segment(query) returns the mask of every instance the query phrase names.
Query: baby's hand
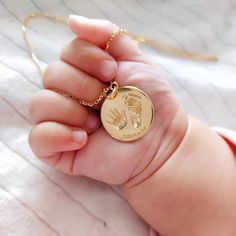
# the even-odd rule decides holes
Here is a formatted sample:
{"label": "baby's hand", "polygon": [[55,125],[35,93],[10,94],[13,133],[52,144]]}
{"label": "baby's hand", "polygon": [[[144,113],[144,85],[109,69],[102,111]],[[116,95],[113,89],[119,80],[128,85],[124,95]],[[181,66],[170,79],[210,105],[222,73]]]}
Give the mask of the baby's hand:
{"label": "baby's hand", "polygon": [[[162,79],[159,70],[148,60],[127,35],[120,35],[113,41],[108,54],[103,50],[111,33],[118,29],[116,25],[103,20],[92,20],[85,18],[72,16],[69,21],[69,25],[73,32],[78,36],[63,49],[60,61],[53,63],[46,69],[43,80],[45,89],[35,94],[30,103],[30,111],[32,120],[35,124],[29,136],[30,144],[35,154],[43,161],[69,174],[82,175],[111,184],[122,184],[124,195],[130,204],[141,217],[164,236],[211,235],[235,235],[236,229],[235,222],[236,196],[236,178],[235,157],[227,144],[214,132],[199,121],[191,117],[187,117],[185,113],[180,107],[166,81]],[[152,127],[144,137],[138,140],[130,142],[119,142],[111,137],[100,124],[99,114],[100,105],[93,109],[86,107],[51,90],[60,89],[74,96],[80,100],[91,101],[95,100],[114,78],[120,86],[130,85],[138,87],[146,93],[152,101],[154,106],[154,121]],[[108,121],[121,130],[126,124],[127,116],[125,111],[111,110],[112,115]],[[137,113],[132,115],[133,126],[139,127],[141,121]]]}
{"label": "baby's hand", "polygon": [[[113,42],[108,54],[103,50],[109,37],[118,27],[106,20],[93,20],[77,16],[72,16],[69,21],[69,27],[77,36],[62,51],[60,60],[49,65],[44,74],[43,83],[45,89],[34,95],[29,105],[31,118],[35,125],[30,134],[29,141],[35,155],[43,161],[69,174],[87,176],[111,184],[122,184],[132,179],[133,183],[138,183],[157,170],[173,153],[181,141],[185,133],[187,125],[187,118],[177,102],[167,82],[161,77],[160,72],[138,48],[134,42],[126,35],[119,35]],[[150,97],[154,106],[154,122],[148,133],[141,139],[131,142],[119,142],[111,137],[100,124],[98,113],[100,106],[92,109],[79,104],[49,89],[60,89],[78,98],[87,101],[94,101],[113,78],[122,86],[129,85],[138,87]],[[139,122],[136,116],[135,122]]]}

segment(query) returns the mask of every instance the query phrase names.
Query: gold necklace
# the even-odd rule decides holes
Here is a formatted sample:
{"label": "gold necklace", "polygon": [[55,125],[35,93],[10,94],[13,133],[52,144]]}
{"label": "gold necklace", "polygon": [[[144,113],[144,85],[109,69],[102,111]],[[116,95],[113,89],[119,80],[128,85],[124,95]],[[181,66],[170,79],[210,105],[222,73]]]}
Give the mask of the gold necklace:
{"label": "gold necklace", "polygon": [[[148,96],[140,89],[133,86],[127,86],[119,87],[118,82],[112,81],[109,87],[104,88],[99,97],[93,101],[87,101],[81,100],[60,89],[51,89],[54,91],[80,104],[87,106],[92,107],[100,103],[104,99],[101,109],[101,121],[106,131],[114,138],[121,141],[131,141],[136,140],[142,137],[147,133],[151,126],[154,118],[154,111],[152,102]],[[147,45],[164,52],[180,57],[198,61],[216,61],[217,57],[213,55],[202,55],[184,51],[170,46],[160,42],[137,35],[131,34],[132,39],[139,43],[144,43]],[[33,51],[32,47],[28,38],[28,25],[31,20],[37,18],[45,18],[51,21],[58,22],[64,25],[68,24],[65,19],[44,13],[32,13],[23,18],[22,30],[24,41],[28,52],[39,73],[40,77],[43,78],[43,71],[36,56]],[[124,29],[119,29],[111,34],[106,44],[105,51],[108,53],[110,47],[113,41],[118,35],[128,33]]]}

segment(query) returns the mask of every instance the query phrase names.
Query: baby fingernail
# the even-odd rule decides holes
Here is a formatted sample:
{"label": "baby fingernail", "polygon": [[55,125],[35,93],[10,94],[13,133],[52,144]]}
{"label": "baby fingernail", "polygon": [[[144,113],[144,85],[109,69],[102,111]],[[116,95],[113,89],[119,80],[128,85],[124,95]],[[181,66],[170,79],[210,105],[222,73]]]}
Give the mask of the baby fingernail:
{"label": "baby fingernail", "polygon": [[89,130],[93,130],[97,129],[100,125],[100,119],[96,116],[92,114],[90,114],[87,119],[85,125]]}
{"label": "baby fingernail", "polygon": [[72,137],[73,141],[74,141],[78,143],[84,143],[87,137],[87,135],[86,131],[82,130],[75,130],[73,131],[72,132]]}
{"label": "baby fingernail", "polygon": [[77,21],[83,23],[84,22],[88,22],[89,20],[90,19],[79,15],[70,15],[69,18],[69,20],[73,21]]}
{"label": "baby fingernail", "polygon": [[109,78],[109,79],[114,77],[115,75],[116,69],[117,71],[117,66],[116,62],[109,60],[105,60],[101,62],[100,67],[100,74],[105,78]]}

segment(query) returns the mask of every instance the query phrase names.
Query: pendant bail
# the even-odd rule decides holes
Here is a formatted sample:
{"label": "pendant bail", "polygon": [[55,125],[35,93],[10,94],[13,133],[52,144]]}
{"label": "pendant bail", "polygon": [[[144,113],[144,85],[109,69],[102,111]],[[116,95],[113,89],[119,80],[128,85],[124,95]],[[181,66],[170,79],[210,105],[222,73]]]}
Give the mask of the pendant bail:
{"label": "pendant bail", "polygon": [[109,88],[110,90],[110,91],[107,96],[108,99],[112,99],[115,98],[118,92],[119,85],[118,84],[116,81],[112,81]]}

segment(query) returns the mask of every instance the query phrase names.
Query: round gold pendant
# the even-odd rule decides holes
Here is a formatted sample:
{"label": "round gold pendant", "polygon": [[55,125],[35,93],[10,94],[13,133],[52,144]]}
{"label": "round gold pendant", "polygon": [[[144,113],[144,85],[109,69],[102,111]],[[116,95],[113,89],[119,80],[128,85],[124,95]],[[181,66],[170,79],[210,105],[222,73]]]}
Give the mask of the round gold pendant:
{"label": "round gold pendant", "polygon": [[154,112],[153,105],[150,99],[144,92],[137,88],[132,86],[124,86],[117,89],[115,96],[108,96],[105,100],[102,105],[101,112],[101,120],[104,127],[107,132],[114,138],[121,141],[131,141],[136,140],[140,138],[145,135],[150,128],[154,117]]}

